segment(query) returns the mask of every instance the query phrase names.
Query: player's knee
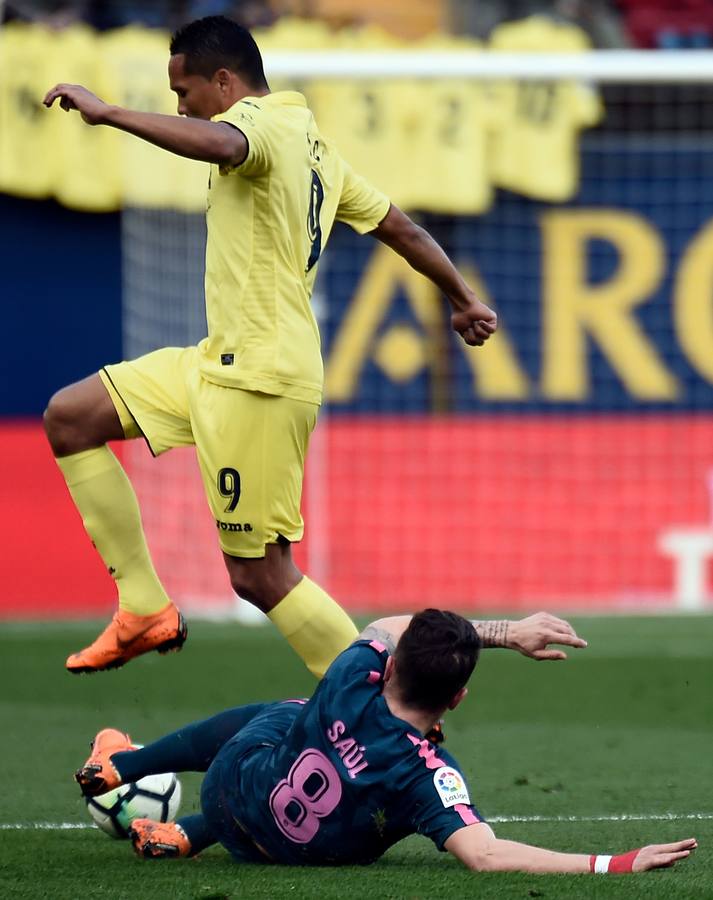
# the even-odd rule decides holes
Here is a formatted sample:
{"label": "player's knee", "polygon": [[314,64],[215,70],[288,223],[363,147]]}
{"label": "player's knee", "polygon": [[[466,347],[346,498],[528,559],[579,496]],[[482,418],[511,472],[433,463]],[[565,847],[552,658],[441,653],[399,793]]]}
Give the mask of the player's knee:
{"label": "player's knee", "polygon": [[66,388],[52,395],[43,415],[43,425],[50,444],[55,455],[62,456],[84,449],[82,439],[80,422],[79,418],[75,413],[74,406],[67,395]]}
{"label": "player's knee", "polygon": [[230,579],[233,590],[242,598],[248,601],[262,611],[266,613],[275,607],[287,592],[279,583],[279,579],[275,578],[274,574],[263,569],[258,570],[248,564],[244,567],[240,566],[233,567],[230,573]]}
{"label": "player's knee", "polygon": [[65,410],[60,391],[51,397],[45,410],[43,416],[43,423],[44,429],[52,448],[56,451],[63,442],[62,438],[67,426],[65,415]]}
{"label": "player's knee", "polygon": [[264,611],[264,606],[261,601],[261,597],[264,592],[263,580],[256,578],[251,574],[249,569],[237,568],[239,569],[231,571],[230,576],[231,585],[236,594]]}

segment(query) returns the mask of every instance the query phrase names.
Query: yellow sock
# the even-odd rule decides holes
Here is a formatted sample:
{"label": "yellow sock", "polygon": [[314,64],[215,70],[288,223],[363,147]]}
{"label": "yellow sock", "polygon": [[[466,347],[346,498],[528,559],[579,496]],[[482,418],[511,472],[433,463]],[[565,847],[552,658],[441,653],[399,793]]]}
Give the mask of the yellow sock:
{"label": "yellow sock", "polygon": [[129,480],[116,457],[108,447],[104,446],[56,459],[88,534],[117,585],[120,608],[138,615],[150,615],[165,607],[169,600],[157,576],[147,547],[136,496]]}
{"label": "yellow sock", "polygon": [[335,657],[357,638],[358,634],[356,627],[344,610],[320,587],[305,576],[267,615],[317,679],[321,678]]}

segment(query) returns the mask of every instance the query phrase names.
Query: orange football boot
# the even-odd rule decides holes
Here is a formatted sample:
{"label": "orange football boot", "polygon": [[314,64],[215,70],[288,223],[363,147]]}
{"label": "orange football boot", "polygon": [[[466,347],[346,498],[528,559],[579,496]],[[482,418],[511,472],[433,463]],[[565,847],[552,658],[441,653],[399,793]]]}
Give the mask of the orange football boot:
{"label": "orange football boot", "polygon": [[75,778],[85,796],[95,796],[104,793],[117,787],[123,783],[118,772],[111,762],[111,756],[117,752],[137,749],[132,743],[129,735],[112,728],[105,728],[99,732],[91,743],[92,752],[83,766],[75,772]]}
{"label": "orange football boot", "polygon": [[187,637],[187,627],[183,616],[173,603],[169,604],[153,615],[141,616],[119,609],[108,626],[90,646],[70,656],[66,662],[66,669],[73,674],[89,673],[121,667],[135,657],[154,650],[163,653],[180,650]]}
{"label": "orange football boot", "polygon": [[134,819],[129,829],[129,835],[135,852],[141,857],[153,859],[187,857],[191,852],[191,844],[184,830],[177,824],[173,822],[163,823],[144,818]]}

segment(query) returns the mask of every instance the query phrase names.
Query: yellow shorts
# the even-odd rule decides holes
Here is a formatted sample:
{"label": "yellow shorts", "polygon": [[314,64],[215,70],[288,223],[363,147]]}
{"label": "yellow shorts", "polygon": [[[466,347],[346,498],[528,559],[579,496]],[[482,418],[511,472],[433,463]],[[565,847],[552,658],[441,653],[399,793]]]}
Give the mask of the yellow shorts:
{"label": "yellow shorts", "polygon": [[207,499],[215,520],[221,549],[232,556],[253,558],[265,556],[265,545],[277,542],[280,536],[292,542],[301,540],[304,528],[300,508],[304,463],[310,435],[316,423],[318,407],[310,403],[274,395],[221,386],[205,380],[199,373],[197,347],[160,349],[134,360],[106,366],[99,374],[114,403],[127,438],[144,436],[154,456],[178,446],[195,445]]}

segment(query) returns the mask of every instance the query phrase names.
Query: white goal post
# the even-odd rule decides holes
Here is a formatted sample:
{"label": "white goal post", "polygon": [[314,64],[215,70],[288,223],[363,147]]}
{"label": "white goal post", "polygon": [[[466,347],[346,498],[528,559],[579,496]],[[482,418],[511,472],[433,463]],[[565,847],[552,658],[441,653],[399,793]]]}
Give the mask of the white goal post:
{"label": "white goal post", "polygon": [[579,53],[521,53],[482,51],[349,51],[317,51],[269,51],[264,54],[265,70],[269,77],[302,79],[345,78],[351,79],[404,78],[426,79],[441,78],[536,80],[551,79],[578,79],[599,83],[700,83],[713,80],[713,51],[697,50],[648,51],[644,50],[596,50]]}

